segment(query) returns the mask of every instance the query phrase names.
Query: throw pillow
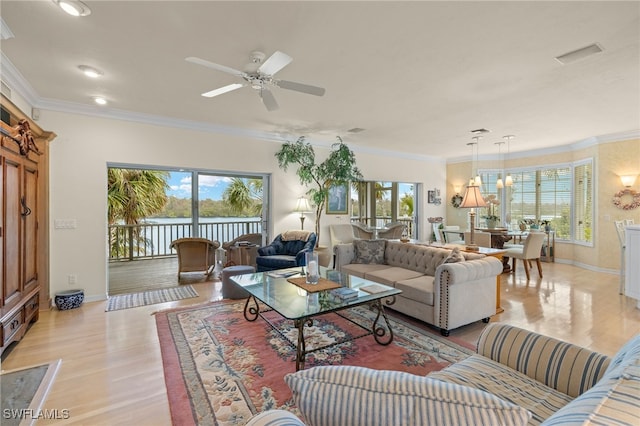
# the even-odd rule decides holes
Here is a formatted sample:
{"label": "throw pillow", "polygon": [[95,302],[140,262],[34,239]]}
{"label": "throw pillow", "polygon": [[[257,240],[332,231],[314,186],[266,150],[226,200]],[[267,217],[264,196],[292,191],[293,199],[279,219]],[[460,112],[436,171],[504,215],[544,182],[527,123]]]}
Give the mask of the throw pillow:
{"label": "throw pillow", "polygon": [[411,425],[526,425],[531,416],[527,410],[481,390],[398,371],[376,370],[352,366],[320,366],[286,375],[284,379],[292,391],[294,400],[308,425],[340,425],[347,426],[366,425],[370,426]]}
{"label": "throw pillow", "polygon": [[465,261],[465,259],[463,255],[458,247],[457,247],[452,250],[452,251],[450,255],[442,262],[445,263],[456,263]]}
{"label": "throw pillow", "polygon": [[384,258],[384,254],[386,246],[386,240],[354,240],[355,254],[355,263],[364,264],[385,264]]}

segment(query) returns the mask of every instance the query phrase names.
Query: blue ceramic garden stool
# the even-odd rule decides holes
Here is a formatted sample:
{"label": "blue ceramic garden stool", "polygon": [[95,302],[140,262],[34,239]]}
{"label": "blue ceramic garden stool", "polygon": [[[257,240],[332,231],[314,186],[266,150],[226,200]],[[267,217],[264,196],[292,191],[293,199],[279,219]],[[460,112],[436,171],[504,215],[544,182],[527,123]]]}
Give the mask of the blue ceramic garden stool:
{"label": "blue ceramic garden stool", "polygon": [[75,289],[56,293],[54,300],[57,308],[60,310],[66,310],[78,308],[82,303],[84,299],[84,291],[79,289]]}
{"label": "blue ceramic garden stool", "polygon": [[249,295],[249,293],[241,287],[230,281],[232,276],[247,274],[255,273],[255,269],[253,266],[243,265],[237,265],[235,266],[230,266],[223,269],[222,274],[222,294],[223,298],[232,299],[246,299]]}

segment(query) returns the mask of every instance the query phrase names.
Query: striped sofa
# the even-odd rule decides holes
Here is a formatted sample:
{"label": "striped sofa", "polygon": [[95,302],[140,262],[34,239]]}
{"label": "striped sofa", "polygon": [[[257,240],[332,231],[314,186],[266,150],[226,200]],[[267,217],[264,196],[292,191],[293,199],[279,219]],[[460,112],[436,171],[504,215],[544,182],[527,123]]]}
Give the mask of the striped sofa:
{"label": "striped sofa", "polygon": [[613,358],[555,339],[504,324],[493,323],[485,328],[478,342],[477,353],[463,361],[423,377],[395,371],[384,371],[348,366],[316,367],[286,375],[285,379],[304,418],[305,423],[285,411],[273,410],[257,416],[249,424],[253,426],[264,425],[356,426],[419,425],[524,425],[564,426],[581,425],[640,425],[640,334],[625,344]]}

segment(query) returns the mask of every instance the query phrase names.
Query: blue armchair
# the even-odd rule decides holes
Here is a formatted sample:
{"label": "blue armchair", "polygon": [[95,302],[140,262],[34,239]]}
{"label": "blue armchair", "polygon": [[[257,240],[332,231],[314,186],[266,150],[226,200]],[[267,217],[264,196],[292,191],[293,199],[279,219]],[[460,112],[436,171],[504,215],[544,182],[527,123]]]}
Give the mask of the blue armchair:
{"label": "blue armchair", "polygon": [[316,243],[316,233],[305,231],[287,231],[276,236],[274,240],[268,245],[258,249],[258,255],[256,259],[257,271],[261,272],[287,268],[305,265],[305,252],[310,252],[314,250]]}

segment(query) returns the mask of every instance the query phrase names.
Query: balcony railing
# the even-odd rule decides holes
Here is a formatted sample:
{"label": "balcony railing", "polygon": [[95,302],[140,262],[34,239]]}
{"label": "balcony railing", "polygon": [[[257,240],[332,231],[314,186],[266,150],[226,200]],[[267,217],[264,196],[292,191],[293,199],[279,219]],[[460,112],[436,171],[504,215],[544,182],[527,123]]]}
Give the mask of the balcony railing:
{"label": "balcony railing", "polygon": [[[173,256],[177,254],[168,246],[176,239],[194,236],[192,223],[144,223],[135,225],[108,225],[110,249],[109,256],[109,261],[129,260]],[[198,224],[198,236],[223,243],[234,239],[241,235],[249,233],[262,233],[262,224],[260,220],[238,221],[230,222],[211,222]]]}

